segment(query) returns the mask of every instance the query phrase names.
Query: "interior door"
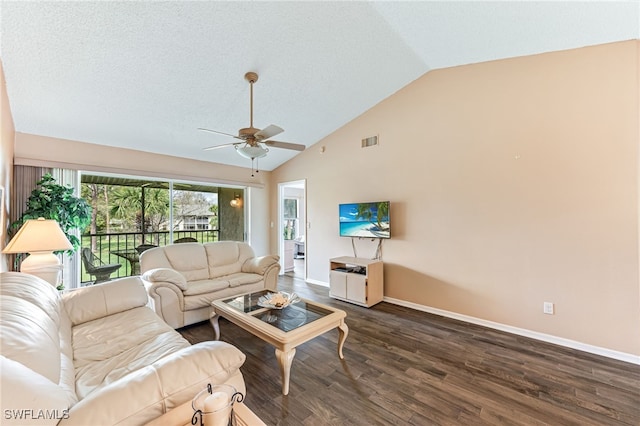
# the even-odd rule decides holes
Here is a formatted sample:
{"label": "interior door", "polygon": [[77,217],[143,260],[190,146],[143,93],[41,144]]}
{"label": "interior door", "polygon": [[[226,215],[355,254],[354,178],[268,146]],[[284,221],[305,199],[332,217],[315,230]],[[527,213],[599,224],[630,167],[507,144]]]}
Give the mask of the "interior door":
{"label": "interior door", "polygon": [[[281,269],[280,274],[291,273],[301,278],[306,279],[307,252],[308,241],[306,221],[306,180],[279,183],[278,218],[279,227],[278,230],[279,250]],[[300,256],[296,256],[297,251],[295,241],[303,241],[304,247],[304,255]]]}

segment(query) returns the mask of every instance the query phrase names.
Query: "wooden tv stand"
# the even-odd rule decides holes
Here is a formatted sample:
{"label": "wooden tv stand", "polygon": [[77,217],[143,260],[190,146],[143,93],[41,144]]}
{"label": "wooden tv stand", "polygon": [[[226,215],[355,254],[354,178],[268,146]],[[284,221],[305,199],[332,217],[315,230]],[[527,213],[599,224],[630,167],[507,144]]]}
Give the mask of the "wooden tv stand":
{"label": "wooden tv stand", "polygon": [[366,307],[370,307],[378,303],[383,300],[383,262],[379,260],[375,260],[351,257],[337,257],[330,259],[330,297],[362,306]]}

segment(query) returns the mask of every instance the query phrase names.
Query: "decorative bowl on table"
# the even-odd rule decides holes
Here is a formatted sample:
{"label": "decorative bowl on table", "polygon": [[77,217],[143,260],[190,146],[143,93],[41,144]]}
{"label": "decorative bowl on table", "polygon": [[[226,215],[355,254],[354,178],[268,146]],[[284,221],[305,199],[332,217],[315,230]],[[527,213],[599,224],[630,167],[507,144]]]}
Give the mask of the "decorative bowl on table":
{"label": "decorative bowl on table", "polygon": [[258,305],[265,308],[274,309],[282,309],[301,300],[295,293],[279,292],[276,293],[268,293],[258,299]]}

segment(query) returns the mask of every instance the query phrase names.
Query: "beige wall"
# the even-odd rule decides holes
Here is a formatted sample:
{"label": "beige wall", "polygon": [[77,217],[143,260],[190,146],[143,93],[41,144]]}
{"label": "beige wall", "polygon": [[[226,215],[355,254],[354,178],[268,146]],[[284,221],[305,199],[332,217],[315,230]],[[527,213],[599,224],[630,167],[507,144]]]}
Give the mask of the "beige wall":
{"label": "beige wall", "polygon": [[[7,230],[10,205],[9,191],[13,173],[13,160],[15,131],[7,94],[3,68],[0,61],[0,188],[3,188],[2,200],[0,198],[0,249],[4,248],[7,243]],[[5,255],[0,254],[0,271],[7,271],[8,267]]]}
{"label": "beige wall", "polygon": [[[352,254],[350,239],[338,237],[338,204],[344,202],[391,200],[392,239],[383,243],[386,297],[627,354],[640,355],[640,306],[638,217],[639,195],[639,42],[632,41],[431,71],[273,172],[271,217],[276,217],[277,183],[307,178],[307,255],[309,280],[328,282],[328,258]],[[373,257],[376,243],[357,239],[358,256]],[[378,134],[380,146],[360,149],[360,139]],[[542,314],[544,301],[555,302],[556,315]]]}

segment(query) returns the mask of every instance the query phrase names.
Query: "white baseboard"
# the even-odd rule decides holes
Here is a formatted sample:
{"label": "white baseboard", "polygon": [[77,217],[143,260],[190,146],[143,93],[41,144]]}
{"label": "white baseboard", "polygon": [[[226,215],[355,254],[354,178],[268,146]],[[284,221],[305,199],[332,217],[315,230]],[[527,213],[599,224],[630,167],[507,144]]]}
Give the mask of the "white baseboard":
{"label": "white baseboard", "polygon": [[458,320],[499,330],[518,335],[586,352],[638,365],[640,365],[640,356],[617,351],[609,349],[586,344],[568,339],[511,326],[481,319],[431,307],[388,297],[384,297],[384,301],[393,304]]}
{"label": "white baseboard", "polygon": [[[614,359],[638,365],[640,365],[640,356],[591,345],[576,341],[555,336],[494,322],[436,308],[384,296],[383,301],[397,305],[454,319],[522,336],[554,344],[565,347]],[[318,285],[325,287],[329,287],[329,283],[317,280],[307,279],[306,282]]]}
{"label": "white baseboard", "polygon": [[318,285],[329,288],[329,283],[317,280],[311,279],[306,279],[305,282],[312,284]]}

